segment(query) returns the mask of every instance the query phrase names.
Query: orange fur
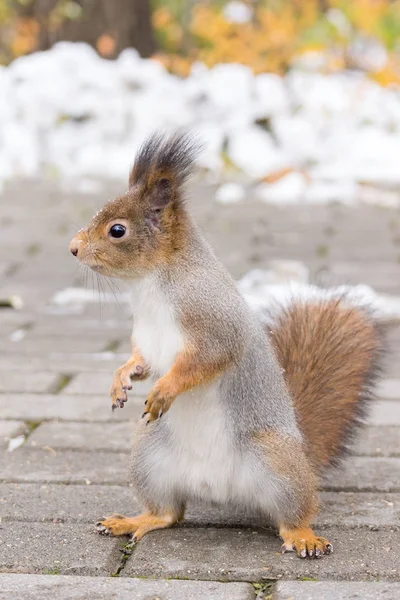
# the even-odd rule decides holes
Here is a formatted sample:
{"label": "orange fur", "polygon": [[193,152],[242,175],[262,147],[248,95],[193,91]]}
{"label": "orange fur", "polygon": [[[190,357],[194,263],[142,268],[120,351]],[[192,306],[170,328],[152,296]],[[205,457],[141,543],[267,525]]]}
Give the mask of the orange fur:
{"label": "orange fur", "polygon": [[167,528],[172,526],[179,521],[183,519],[183,511],[178,513],[172,511],[165,511],[161,514],[157,514],[150,512],[144,513],[135,517],[125,517],[118,514],[114,514],[109,517],[101,519],[97,524],[100,533],[106,533],[114,536],[133,535],[132,542],[138,542],[145,534],[157,529]]}
{"label": "orange fur", "polygon": [[377,360],[382,349],[382,341],[378,330],[370,318],[358,309],[345,307],[338,301],[331,300],[314,304],[296,303],[281,316],[270,337],[285,375],[287,383],[292,395],[299,425],[304,437],[304,450],[316,472],[331,464],[340,456],[363,413],[364,405],[370,395],[370,381],[376,373]]}
{"label": "orange fur", "polygon": [[293,551],[296,551],[300,558],[317,558],[325,554],[330,554],[332,551],[332,546],[326,538],[316,536],[311,528],[307,527],[286,528],[283,524],[279,529],[279,534],[283,542],[282,547],[282,553]]}
{"label": "orange fur", "polygon": [[296,503],[298,508],[291,521],[286,523],[287,527],[292,527],[300,525],[308,525],[316,512],[318,507],[318,499],[316,491],[316,479],[310,467],[301,443],[274,430],[267,430],[256,434],[255,439],[259,448],[263,450],[265,457],[265,461],[275,473],[283,479],[290,481],[293,488],[293,492],[296,496]]}
{"label": "orange fur", "polygon": [[227,368],[227,362],[216,362],[212,363],[202,362],[198,352],[188,350],[178,354],[175,362],[171,369],[162,377],[158,380],[150,391],[149,395],[146,401],[146,410],[145,414],[148,414],[148,421],[153,421],[166,412],[170,407],[177,396],[198,386],[206,383],[216,378],[221,372]]}

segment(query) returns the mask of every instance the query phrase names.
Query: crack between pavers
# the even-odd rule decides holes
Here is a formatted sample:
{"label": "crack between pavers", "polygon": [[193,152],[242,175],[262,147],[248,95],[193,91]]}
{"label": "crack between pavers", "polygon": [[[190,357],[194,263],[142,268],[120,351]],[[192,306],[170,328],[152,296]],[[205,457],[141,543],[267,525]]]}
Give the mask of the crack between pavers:
{"label": "crack between pavers", "polygon": [[[28,421],[22,421],[23,431],[21,427],[18,433],[9,439],[8,452],[14,452],[25,445],[32,432],[36,429],[41,425],[42,421],[35,421],[32,420]],[[18,444],[13,447],[13,440],[18,441]]]}
{"label": "crack between pavers", "polygon": [[59,373],[54,383],[50,386],[46,393],[56,395],[61,393],[68,385],[73,379],[77,375],[70,373]]}
{"label": "crack between pavers", "polygon": [[[131,454],[130,450],[121,449],[101,448],[80,448],[64,446],[60,447],[58,446],[52,445],[50,449],[60,453],[65,452],[71,452],[73,453],[84,452],[87,454],[97,454],[100,452],[104,454],[122,454],[128,456]],[[32,452],[45,451],[49,451],[50,446],[43,444],[35,444],[36,445],[29,446],[29,450],[32,450]],[[38,422],[39,424],[46,423],[51,423],[55,420],[50,420],[48,421],[42,421]]]}
{"label": "crack between pavers", "polygon": [[[271,526],[256,525],[236,523],[200,523],[186,522],[182,525],[179,525],[173,528],[179,531],[189,530],[206,529],[210,528],[220,530],[224,529],[227,530],[236,529],[252,531],[256,530],[262,534],[268,533],[272,535],[277,535],[275,529]],[[96,520],[49,517],[39,519],[26,517],[2,517],[2,523],[30,523],[64,525],[78,524],[93,525]],[[329,531],[333,529],[339,529],[342,531],[389,532],[395,532],[400,530],[400,525],[395,524],[375,526],[376,525],[348,525],[326,524],[317,527],[319,531]]]}
{"label": "crack between pavers", "polygon": [[116,352],[121,345],[122,342],[121,339],[113,339],[115,340],[111,340],[101,351],[102,352],[107,352],[116,353]]}
{"label": "crack between pavers", "polygon": [[[43,479],[29,479],[7,478],[1,478],[0,483],[31,484],[64,485],[88,485],[87,479],[80,479],[72,481],[68,480],[62,480],[54,481]],[[320,490],[321,492],[344,493],[353,493],[358,494],[358,493],[381,494],[395,494],[400,493],[400,487],[395,487],[387,489],[365,488],[335,488],[325,487]],[[90,485],[112,486],[129,487],[129,484],[123,484],[120,480],[110,481],[106,481],[91,479],[90,481]],[[35,448],[29,448],[29,450],[33,449]],[[125,454],[122,451],[121,454]]]}
{"label": "crack between pavers", "polygon": [[110,575],[112,577],[119,577],[121,573],[124,569],[128,560],[133,554],[138,544],[137,542],[133,543],[130,541],[121,546],[120,550],[122,554],[119,563],[115,572]]}
{"label": "crack between pavers", "polygon": [[[51,448],[58,452],[84,452],[89,454],[93,453],[118,454],[123,454],[130,455],[132,450],[124,448],[112,448],[102,447],[94,448],[66,446],[60,446],[52,445]],[[59,423],[79,423],[86,424],[90,423],[109,425],[110,421],[85,421],[64,420],[60,418],[45,418],[47,419],[37,420],[38,424],[58,422]],[[369,458],[373,459],[378,458],[400,458],[400,452],[391,454],[375,456],[377,455],[357,454],[352,455],[355,457]],[[364,491],[364,489],[357,490],[352,488],[340,489],[328,487],[323,487],[320,491]],[[49,446],[37,444],[29,448],[35,451],[45,449]],[[13,418],[2,418],[1,421],[18,421],[25,422],[23,419]],[[120,425],[121,422],[114,422],[110,425]]]}

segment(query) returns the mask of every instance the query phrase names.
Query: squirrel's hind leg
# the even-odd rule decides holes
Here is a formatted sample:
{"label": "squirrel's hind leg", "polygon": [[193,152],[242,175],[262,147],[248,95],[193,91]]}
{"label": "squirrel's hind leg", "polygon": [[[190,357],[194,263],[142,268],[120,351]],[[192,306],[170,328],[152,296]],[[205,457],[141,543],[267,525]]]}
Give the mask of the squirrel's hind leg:
{"label": "squirrel's hind leg", "polygon": [[158,512],[149,511],[135,517],[126,517],[118,514],[114,514],[109,517],[103,518],[96,524],[97,531],[101,534],[106,535],[120,536],[125,535],[132,535],[132,542],[137,542],[147,533],[153,530],[167,528],[182,520],[184,516],[184,509],[178,510],[166,510]]}
{"label": "squirrel's hind leg", "polygon": [[324,538],[316,536],[310,526],[311,521],[318,508],[318,498],[315,476],[304,452],[302,443],[273,429],[257,433],[255,439],[258,447],[262,452],[270,474],[273,478],[277,495],[272,515],[279,526],[279,534],[283,541],[282,552],[295,551],[300,558],[318,558],[324,554],[331,554],[332,546],[329,541]]}

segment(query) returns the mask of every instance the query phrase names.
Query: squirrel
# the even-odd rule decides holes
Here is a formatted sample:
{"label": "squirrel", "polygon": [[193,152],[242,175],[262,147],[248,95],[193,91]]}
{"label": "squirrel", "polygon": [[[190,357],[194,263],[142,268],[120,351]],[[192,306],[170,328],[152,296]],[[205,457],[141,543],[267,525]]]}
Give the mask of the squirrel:
{"label": "squirrel", "polygon": [[184,184],[193,170],[199,146],[189,133],[177,133],[171,136],[154,135],[143,144],[130,171],[128,192],[109,201],[71,241],[70,250],[79,261],[102,275],[126,280],[131,290],[133,309],[132,356],[115,373],[110,392],[113,408],[123,407],[133,382],[151,377],[153,382],[134,436],[131,465],[132,480],[145,510],[140,516],[126,517],[115,514],[96,523],[100,533],[131,536],[134,544],[152,530],[170,527],[183,519],[186,503],[195,500],[228,505],[259,515],[275,525],[283,542],[281,552],[296,551],[299,558],[318,558],[333,551],[331,542],[315,534],[310,525],[318,507],[318,481],[330,466],[337,464],[364,418],[380,368],[383,340],[379,326],[368,312],[351,305],[345,298],[338,300],[319,298],[306,302],[298,298],[279,312],[272,327],[265,328],[240,294],[233,279],[214,254],[186,209]]}

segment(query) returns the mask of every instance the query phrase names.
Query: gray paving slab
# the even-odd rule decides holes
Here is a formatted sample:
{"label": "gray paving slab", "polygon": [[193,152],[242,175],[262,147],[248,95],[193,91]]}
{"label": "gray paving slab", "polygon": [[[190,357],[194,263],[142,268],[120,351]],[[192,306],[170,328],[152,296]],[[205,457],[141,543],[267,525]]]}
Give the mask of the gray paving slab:
{"label": "gray paving slab", "polygon": [[44,393],[53,391],[57,384],[58,374],[44,371],[27,371],[23,370],[19,371],[15,370],[0,370],[0,393]]}
{"label": "gray paving slab", "polygon": [[273,595],[273,600],[398,600],[400,597],[400,583],[376,582],[308,582],[282,581],[277,583],[276,589]]}
{"label": "gray paving slab", "polygon": [[86,524],[41,523],[3,522],[0,531],[0,572],[31,573],[97,575],[109,575],[115,572],[119,564],[121,543],[116,539],[110,539],[106,540],[93,532],[93,528]]}
{"label": "gray paving slab", "polygon": [[254,600],[254,589],[251,584],[243,583],[226,583],[198,581],[146,580],[131,578],[113,578],[78,576],[64,576],[8,574],[1,574],[0,579],[0,600],[13,600],[18,597],[27,600],[83,600]]}
{"label": "gray paving slab", "polygon": [[[67,385],[63,391],[66,394],[78,394],[82,395],[89,394],[99,394],[108,393],[112,380],[113,372],[105,373],[88,372],[79,374]],[[133,382],[133,393],[140,396],[147,395],[152,385],[151,381]]]}
{"label": "gray paving slab", "polygon": [[0,420],[0,450],[4,446],[8,444],[9,439],[23,432],[25,426],[19,421],[14,421],[12,420],[8,421],[4,421]]}
{"label": "gray paving slab", "polygon": [[123,576],[151,577],[181,577],[193,579],[243,581],[259,581],[263,579],[311,577],[321,579],[352,580],[367,580],[379,577],[384,580],[398,580],[400,576],[400,565],[398,559],[400,548],[400,540],[398,532],[386,531],[367,531],[363,529],[345,530],[333,528],[317,531],[321,535],[327,535],[333,544],[334,553],[319,560],[301,560],[294,553],[280,554],[280,541],[275,534],[266,530],[197,528],[197,529],[174,528],[170,530],[150,532],[138,545],[123,571]]}
{"label": "gray paving slab", "polygon": [[388,378],[381,381],[377,389],[377,393],[381,399],[385,399],[392,400],[392,399],[396,400],[400,400],[400,379]]}
{"label": "gray paving slab", "polygon": [[323,492],[321,495],[321,503],[320,512],[314,517],[313,522],[317,527],[324,527],[339,526],[345,528],[367,527],[374,529],[380,529],[387,528],[400,529],[400,494],[370,493],[360,492],[356,493],[348,492]]}
{"label": "gray paving slab", "polygon": [[122,315],[117,319],[102,320],[101,323],[98,319],[88,319],[63,315],[52,315],[47,313],[46,315],[35,315],[32,331],[59,337],[74,337],[84,331],[86,336],[102,339],[110,334],[117,337],[125,335],[129,336],[129,330],[126,329],[131,325],[131,319]]}
{"label": "gray paving slab", "polygon": [[22,447],[7,456],[7,460],[0,463],[0,480],[15,482],[44,482],[83,483],[126,484],[128,481],[129,455],[120,453],[73,451],[55,451],[51,448],[41,449],[30,449]]}
{"label": "gray paving slab", "polygon": [[127,420],[122,421],[101,423],[77,422],[50,422],[44,423],[34,430],[27,442],[27,446],[50,446],[56,450],[61,449],[109,450],[114,451],[130,452],[134,430],[134,422]]}
{"label": "gray paving slab", "polygon": [[385,458],[381,457],[372,458],[368,457],[351,457],[344,462],[338,469],[332,471],[325,479],[323,485],[324,489],[337,491],[341,490],[354,491],[374,491],[393,492],[400,491],[400,459],[396,457]]}
{"label": "gray paving slab", "polygon": [[[85,482],[88,478],[92,483],[125,484],[129,460],[128,454],[119,452],[56,451],[50,447],[43,449],[22,447],[9,455],[7,462],[0,465],[0,480],[20,482]],[[330,491],[367,491],[396,492],[400,491],[400,458],[386,458],[352,457],[339,469],[333,472],[327,477],[323,487]]]}
{"label": "gray paving slab", "polygon": [[[400,368],[399,370],[400,360],[400,350],[389,349],[389,353],[384,360],[383,364],[385,375],[390,378],[395,378],[399,376]],[[399,294],[400,296],[400,291]]]}
{"label": "gray paving slab", "polygon": [[113,413],[111,409],[111,401],[108,395],[98,396],[65,395],[61,394],[54,395],[34,394],[0,394],[0,419],[6,419],[38,421],[54,419],[77,421],[88,421],[111,422],[124,421],[134,418],[138,418],[143,412],[144,397],[130,396],[125,408],[117,410]]}
{"label": "gray paving slab", "polygon": [[138,514],[141,508],[135,496],[133,488],[128,486],[123,486],[87,484],[79,485],[16,483],[2,484],[0,486],[0,512],[3,520],[67,522],[73,523],[85,522],[93,525],[100,517],[115,513],[133,515]]}
{"label": "gray paving slab", "polygon": [[[24,483],[1,483],[0,488],[0,506],[3,520],[82,522],[93,523],[102,516],[114,513],[133,515],[138,514],[142,508],[135,495],[135,490],[127,485],[121,486],[94,484],[76,485]],[[400,528],[400,494],[369,493],[325,492],[321,494],[321,509],[313,521],[315,526],[322,527],[340,526],[346,528],[366,527],[375,529]],[[188,504],[184,525],[188,527],[213,525],[219,526],[267,525],[252,515],[238,512],[233,509],[199,504]]]}
{"label": "gray paving slab", "polygon": [[56,351],[68,353],[80,352],[99,352],[105,349],[110,340],[105,337],[102,339],[93,339],[82,334],[78,335],[74,338],[65,338],[61,340],[55,336],[43,336],[39,333],[34,335],[30,333],[20,341],[16,341],[6,340],[2,343],[1,352],[6,354],[11,353],[27,356]]}
{"label": "gray paving slab", "polygon": [[110,352],[86,353],[74,353],[70,354],[57,351],[53,351],[49,353],[43,353],[39,356],[30,356],[28,361],[17,354],[9,355],[4,355],[0,354],[0,370],[18,370],[25,369],[26,371],[45,370],[52,372],[61,373],[66,371],[67,364],[69,373],[92,372],[103,373],[109,376],[111,382],[113,372],[126,361],[129,355]]}
{"label": "gray paving slab", "polygon": [[400,426],[400,402],[396,402],[389,400],[382,400],[376,402],[372,404],[369,417],[368,416],[367,422],[368,424],[377,426],[394,425]]}
{"label": "gray paving slab", "polygon": [[[55,448],[71,448],[91,450],[112,450],[129,451],[133,432],[133,424],[128,420],[123,421],[94,423],[82,422],[52,422],[44,423],[31,434],[27,443],[28,446],[49,445]],[[400,427],[382,427],[366,427],[362,429],[353,448],[353,454],[361,456],[400,456]]]}
{"label": "gray paving slab", "polygon": [[366,456],[400,456],[400,426],[378,426],[376,427],[366,427],[361,430],[353,447],[353,452],[355,455]]}
{"label": "gray paving slab", "polygon": [[366,284],[378,289],[387,291],[398,288],[398,283],[400,280],[400,264],[388,261],[386,262],[382,261],[380,262],[370,261],[366,264],[347,261],[341,262],[336,261],[330,265],[330,275],[334,280],[342,283],[355,284]]}

